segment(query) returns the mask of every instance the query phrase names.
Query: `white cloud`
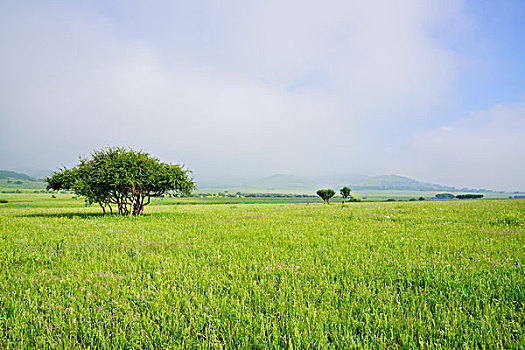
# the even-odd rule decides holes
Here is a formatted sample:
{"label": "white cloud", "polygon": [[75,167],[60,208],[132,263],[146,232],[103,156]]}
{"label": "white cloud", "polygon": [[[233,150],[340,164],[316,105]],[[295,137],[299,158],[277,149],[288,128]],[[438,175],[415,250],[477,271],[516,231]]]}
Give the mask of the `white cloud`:
{"label": "white cloud", "polygon": [[462,119],[447,126],[417,134],[411,141],[395,151],[396,160],[401,162],[397,167],[409,172],[415,176],[432,181],[442,182],[450,185],[505,190],[525,190],[525,122],[525,101],[510,105],[498,105],[487,111],[476,112]]}
{"label": "white cloud", "polygon": [[[38,12],[31,9],[5,11],[0,25],[0,74],[4,77],[0,83],[0,112],[3,116],[0,145],[0,162],[5,168],[31,164],[46,168],[73,163],[79,155],[105,145],[120,145],[142,148],[171,162],[183,161],[204,177],[241,173],[263,175],[276,172],[307,173],[324,171],[339,172],[367,172],[374,169],[386,170],[382,152],[387,142],[383,140],[393,125],[409,123],[416,118],[436,118],[441,105],[449,105],[457,74],[456,57],[432,34],[432,30],[461,16],[461,2],[404,0],[399,2],[305,1],[273,2],[208,2],[204,5],[173,2],[156,2],[154,6],[142,6],[143,2],[128,2],[114,5],[112,17],[101,11],[42,5]],[[402,172],[411,169],[408,161]]]}

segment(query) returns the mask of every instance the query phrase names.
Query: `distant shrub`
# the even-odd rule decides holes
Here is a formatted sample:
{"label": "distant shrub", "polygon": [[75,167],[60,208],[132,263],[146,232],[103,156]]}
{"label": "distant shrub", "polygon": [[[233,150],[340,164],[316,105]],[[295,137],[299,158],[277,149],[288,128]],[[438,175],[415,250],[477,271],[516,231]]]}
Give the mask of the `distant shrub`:
{"label": "distant shrub", "polygon": [[423,201],[426,199],[423,197],[419,197],[418,199],[419,201]]}
{"label": "distant shrub", "polygon": [[7,180],[8,185],[9,184],[21,185],[24,183],[21,181],[15,181]]}
{"label": "distant shrub", "polygon": [[459,199],[476,199],[483,198],[484,195],[482,194],[463,194],[455,196],[457,197],[455,198]]}
{"label": "distant shrub", "polygon": [[387,202],[395,202],[396,200],[392,198],[390,198],[385,201]]}
{"label": "distant shrub", "polygon": [[453,199],[456,197],[453,194],[449,193],[440,193],[435,195],[435,198],[440,199]]}
{"label": "distant shrub", "polygon": [[22,193],[22,191],[18,189],[14,190],[5,190],[0,193]]}
{"label": "distant shrub", "polygon": [[4,199],[0,199],[0,203],[8,203],[8,200]]}
{"label": "distant shrub", "polygon": [[54,195],[52,195],[51,198],[56,198],[56,196]]}

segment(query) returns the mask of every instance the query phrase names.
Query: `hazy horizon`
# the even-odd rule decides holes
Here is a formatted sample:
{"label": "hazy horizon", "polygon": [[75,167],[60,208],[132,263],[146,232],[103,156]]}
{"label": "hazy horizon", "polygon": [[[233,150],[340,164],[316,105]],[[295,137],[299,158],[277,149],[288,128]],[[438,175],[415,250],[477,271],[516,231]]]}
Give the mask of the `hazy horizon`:
{"label": "hazy horizon", "polygon": [[[239,189],[255,191],[257,187],[263,189],[259,183],[277,177],[282,177],[286,180],[288,178],[292,180],[304,181],[301,188],[307,185],[311,185],[313,190],[321,187],[326,188],[341,186],[354,186],[358,183],[362,185],[373,186],[366,181],[373,181],[379,178],[395,176],[417,181],[421,184],[431,184],[445,187],[436,191],[446,191],[451,190],[464,191],[482,191],[506,193],[525,193],[525,191],[515,190],[503,190],[498,188],[464,187],[451,186],[444,183],[434,183],[415,178],[408,175],[392,174],[378,174],[374,175],[364,174],[349,174],[323,175],[314,176],[310,175],[282,174],[277,173],[260,176],[234,176],[202,178],[198,176],[194,177],[197,186],[197,190],[230,190]],[[0,169],[3,170],[13,171],[34,177],[38,179],[43,179],[55,170],[49,170],[25,168],[19,169]],[[300,188],[289,188],[287,183],[278,182],[279,186],[278,191],[288,190],[296,191]],[[263,190],[265,192],[277,185],[274,184]],[[449,187],[452,189],[445,189]]]}
{"label": "hazy horizon", "polygon": [[279,173],[311,177],[349,174],[378,175],[394,174],[448,186],[525,192],[525,3],[517,0],[501,2],[456,1],[329,1],[247,2],[115,1],[64,2],[42,0],[0,4],[0,169],[42,171],[74,166],[79,158],[108,145],[142,149],[166,162],[185,164],[202,181],[264,177]]}

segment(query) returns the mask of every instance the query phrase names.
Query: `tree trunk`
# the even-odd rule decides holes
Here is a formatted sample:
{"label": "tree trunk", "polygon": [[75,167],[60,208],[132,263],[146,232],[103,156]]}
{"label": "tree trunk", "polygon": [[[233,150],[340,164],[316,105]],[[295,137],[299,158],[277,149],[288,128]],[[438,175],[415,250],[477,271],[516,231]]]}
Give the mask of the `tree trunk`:
{"label": "tree trunk", "polygon": [[103,204],[101,202],[97,203],[99,204],[103,211],[103,216],[107,215],[106,214],[105,208]]}

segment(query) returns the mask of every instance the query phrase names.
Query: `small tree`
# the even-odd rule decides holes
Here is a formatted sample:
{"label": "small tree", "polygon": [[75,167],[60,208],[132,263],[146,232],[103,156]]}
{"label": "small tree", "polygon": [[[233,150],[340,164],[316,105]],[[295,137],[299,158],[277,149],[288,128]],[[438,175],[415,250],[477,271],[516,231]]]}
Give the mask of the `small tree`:
{"label": "small tree", "polygon": [[98,151],[93,151],[91,159],[80,159],[80,164],[71,169],[63,169],[55,172],[45,179],[48,190],[72,190],[77,195],[85,197],[87,204],[97,203],[102,209],[105,216],[107,207],[113,213],[112,205],[116,207],[120,215],[142,215],[145,206],[149,204],[151,198],[167,194],[184,194],[189,195],[196,186],[187,169],[183,170],[181,166],[163,163],[146,153],[120,148],[108,148]]}
{"label": "small tree", "polygon": [[349,187],[346,186],[340,189],[340,193],[342,196],[343,197],[342,202],[344,204],[346,199],[350,196],[351,190]]}
{"label": "small tree", "polygon": [[316,192],[322,199],[323,199],[325,204],[329,204],[329,200],[335,195],[335,191],[331,189],[321,189]]}

